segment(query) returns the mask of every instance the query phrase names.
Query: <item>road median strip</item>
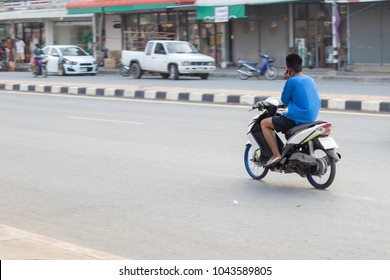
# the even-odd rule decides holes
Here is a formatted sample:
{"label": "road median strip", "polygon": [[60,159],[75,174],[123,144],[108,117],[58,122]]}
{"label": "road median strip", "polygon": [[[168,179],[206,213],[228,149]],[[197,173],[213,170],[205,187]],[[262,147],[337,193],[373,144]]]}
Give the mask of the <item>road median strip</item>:
{"label": "road median strip", "polygon": [[[107,88],[103,87],[99,88],[84,86],[68,86],[52,85],[30,84],[8,83],[0,83],[0,90],[42,93],[55,94],[64,94],[89,96],[110,97],[118,97],[138,99],[175,101],[188,102],[239,105],[252,105],[271,96],[279,96],[281,93],[259,92],[264,95],[261,95],[228,93],[202,92],[197,89],[192,92],[184,91],[168,91],[145,89]],[[322,100],[321,108],[325,109],[358,111],[371,112],[390,112],[390,102],[378,100],[354,100],[339,98],[326,98]]]}

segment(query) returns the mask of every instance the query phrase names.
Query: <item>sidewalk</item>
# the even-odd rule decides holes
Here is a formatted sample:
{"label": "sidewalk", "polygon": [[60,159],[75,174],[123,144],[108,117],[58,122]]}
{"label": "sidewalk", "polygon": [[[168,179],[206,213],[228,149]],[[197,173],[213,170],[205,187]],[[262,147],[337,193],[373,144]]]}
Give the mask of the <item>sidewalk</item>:
{"label": "sidewalk", "polygon": [[[303,72],[308,75],[315,79],[332,80],[358,81],[371,82],[390,82],[390,71],[385,72],[385,71],[380,72],[374,68],[372,71],[368,71],[367,68],[361,68],[366,71],[353,70],[355,71],[342,71],[344,70],[337,71],[331,68],[315,68],[311,69],[307,68],[303,68]],[[210,77],[218,77],[233,78],[237,78],[237,67],[230,67],[225,69],[217,68],[214,72],[210,74]],[[99,74],[119,74],[119,68],[109,68],[99,67]],[[21,65],[17,65],[16,71],[30,71],[30,64],[25,63]],[[278,79],[283,79],[283,74],[284,68],[278,67],[279,73]]]}
{"label": "sidewalk", "polygon": [[123,258],[94,250],[88,249],[65,242],[44,236],[20,230],[15,228],[0,224],[0,259],[3,260],[119,260]]}

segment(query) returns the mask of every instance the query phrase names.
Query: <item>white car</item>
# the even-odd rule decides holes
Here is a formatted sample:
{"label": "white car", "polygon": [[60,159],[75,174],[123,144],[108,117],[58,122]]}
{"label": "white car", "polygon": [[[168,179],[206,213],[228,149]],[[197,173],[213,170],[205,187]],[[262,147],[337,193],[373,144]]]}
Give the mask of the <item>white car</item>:
{"label": "white car", "polygon": [[80,74],[85,74],[96,75],[98,71],[98,65],[96,59],[92,56],[87,53],[79,47],[74,45],[49,45],[42,49],[46,57],[47,61],[46,67],[48,73],[57,74],[61,76],[65,75]]}

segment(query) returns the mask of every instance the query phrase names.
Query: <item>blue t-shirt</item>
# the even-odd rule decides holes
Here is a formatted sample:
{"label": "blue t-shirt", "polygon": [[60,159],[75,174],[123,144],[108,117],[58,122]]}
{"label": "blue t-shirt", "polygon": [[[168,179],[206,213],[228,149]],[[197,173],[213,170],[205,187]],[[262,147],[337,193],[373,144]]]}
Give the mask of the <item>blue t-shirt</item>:
{"label": "blue t-shirt", "polygon": [[281,97],[282,104],[288,104],[288,112],[283,113],[284,116],[296,122],[297,125],[310,122],[314,122],[318,115],[319,111],[321,107],[321,101],[318,92],[317,88],[314,81],[311,77],[303,75],[296,75],[286,81]]}

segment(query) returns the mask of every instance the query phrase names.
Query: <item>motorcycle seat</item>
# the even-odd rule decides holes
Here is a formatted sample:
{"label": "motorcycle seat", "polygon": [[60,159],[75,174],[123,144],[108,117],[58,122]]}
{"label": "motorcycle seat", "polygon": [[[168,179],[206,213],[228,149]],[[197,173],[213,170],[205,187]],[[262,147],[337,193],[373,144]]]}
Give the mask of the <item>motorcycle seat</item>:
{"label": "motorcycle seat", "polygon": [[293,127],[284,132],[285,136],[287,140],[291,137],[296,133],[300,131],[316,125],[318,124],[325,123],[325,121],[324,121],[318,120],[320,121],[317,121],[300,125],[296,126]]}
{"label": "motorcycle seat", "polygon": [[247,64],[252,67],[256,67],[258,64],[258,62],[253,62],[241,60],[238,62],[242,64]]}

